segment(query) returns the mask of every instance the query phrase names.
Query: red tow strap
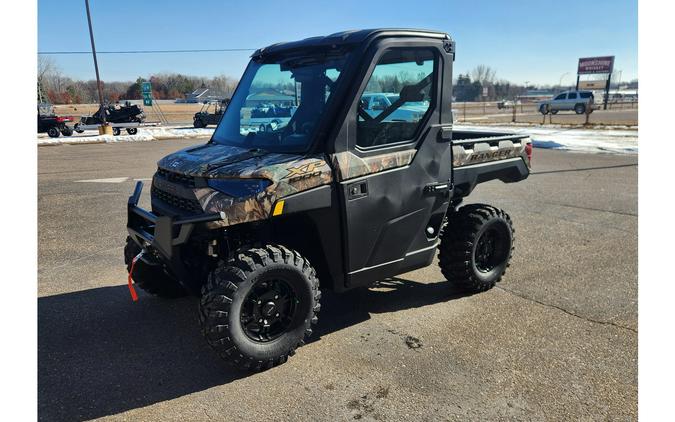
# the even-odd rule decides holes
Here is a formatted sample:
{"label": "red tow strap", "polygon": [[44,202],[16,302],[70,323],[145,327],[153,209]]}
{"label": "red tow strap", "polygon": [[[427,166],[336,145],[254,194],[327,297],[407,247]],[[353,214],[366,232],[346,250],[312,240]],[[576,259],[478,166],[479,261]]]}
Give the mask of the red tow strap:
{"label": "red tow strap", "polygon": [[128,286],[131,296],[131,297],[134,302],[138,300],[138,297],[134,287],[133,284],[132,276],[136,262],[140,258],[143,253],[144,252],[141,252],[133,258],[129,272],[128,277]]}

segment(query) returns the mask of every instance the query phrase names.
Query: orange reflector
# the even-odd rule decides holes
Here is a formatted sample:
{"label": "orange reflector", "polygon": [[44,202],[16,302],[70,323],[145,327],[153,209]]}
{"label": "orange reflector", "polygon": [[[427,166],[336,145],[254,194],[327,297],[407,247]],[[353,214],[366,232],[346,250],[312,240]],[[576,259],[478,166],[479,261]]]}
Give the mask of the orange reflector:
{"label": "orange reflector", "polygon": [[281,215],[283,211],[284,205],[284,200],[279,200],[275,205],[273,212],[273,216]]}

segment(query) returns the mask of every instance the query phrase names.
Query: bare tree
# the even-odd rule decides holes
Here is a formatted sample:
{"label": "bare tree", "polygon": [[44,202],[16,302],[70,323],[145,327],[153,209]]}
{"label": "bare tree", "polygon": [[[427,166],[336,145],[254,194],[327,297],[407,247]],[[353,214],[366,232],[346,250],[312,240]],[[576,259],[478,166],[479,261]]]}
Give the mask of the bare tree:
{"label": "bare tree", "polygon": [[46,76],[57,68],[53,60],[49,57],[44,56],[40,55],[38,58],[37,92],[38,96],[38,100],[40,103],[44,102],[45,97],[47,88],[45,86],[46,80]]}
{"label": "bare tree", "polygon": [[488,86],[493,84],[495,80],[497,71],[486,65],[480,64],[474,68],[471,72],[471,76],[472,80],[480,82],[482,86]]}

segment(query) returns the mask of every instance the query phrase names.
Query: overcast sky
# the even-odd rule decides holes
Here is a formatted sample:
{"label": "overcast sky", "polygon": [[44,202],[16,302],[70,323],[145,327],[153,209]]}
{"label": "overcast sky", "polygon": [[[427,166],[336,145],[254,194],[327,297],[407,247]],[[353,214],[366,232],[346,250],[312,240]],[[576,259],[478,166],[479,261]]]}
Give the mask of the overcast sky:
{"label": "overcast sky", "polygon": [[[400,27],[433,29],[447,32],[458,43],[454,74],[467,72],[480,63],[496,68],[498,78],[518,83],[557,84],[561,78],[563,83],[573,84],[578,57],[616,55],[615,70],[620,70],[622,82],[637,78],[637,1],[576,0],[554,1],[541,0],[533,1],[431,1],[409,0],[367,1],[363,0],[313,1],[261,1],[234,2],[203,0],[197,2],[173,1],[90,0],[95,39],[98,51],[121,50],[152,50],[244,48],[250,51],[185,54],[102,54],[98,57],[102,80],[134,80],[139,76],[147,77],[154,73],[172,72],[209,77],[222,74],[237,77],[241,74],[253,49],[281,41],[287,41],[351,29],[382,27]],[[38,51],[90,51],[84,0],[38,0]],[[57,55],[52,57],[64,74],[79,79],[95,78],[91,55]]]}

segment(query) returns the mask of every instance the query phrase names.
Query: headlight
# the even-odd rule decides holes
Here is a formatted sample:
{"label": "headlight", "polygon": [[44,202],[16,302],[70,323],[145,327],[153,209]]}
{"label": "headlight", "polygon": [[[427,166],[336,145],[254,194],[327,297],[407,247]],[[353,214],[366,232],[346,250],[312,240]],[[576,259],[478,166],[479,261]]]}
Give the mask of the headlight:
{"label": "headlight", "polygon": [[272,182],[266,179],[209,179],[207,183],[210,187],[234,198],[246,198],[254,196],[261,192],[270,185]]}

